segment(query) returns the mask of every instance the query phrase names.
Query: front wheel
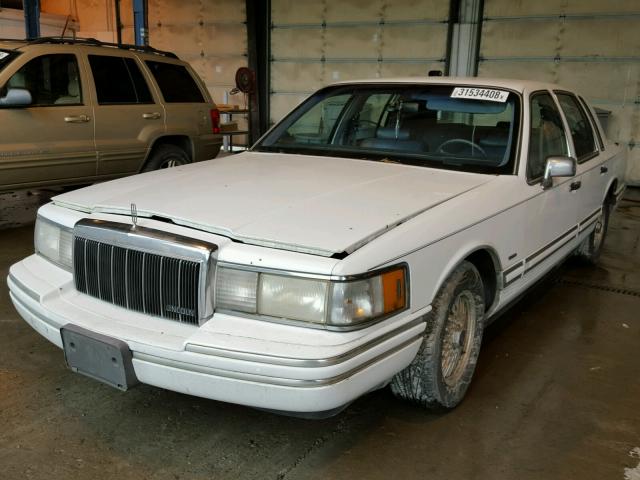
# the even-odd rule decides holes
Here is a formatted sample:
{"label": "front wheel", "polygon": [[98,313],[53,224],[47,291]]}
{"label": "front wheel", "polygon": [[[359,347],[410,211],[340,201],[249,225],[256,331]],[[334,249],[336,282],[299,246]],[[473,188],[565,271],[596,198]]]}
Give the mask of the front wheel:
{"label": "front wheel", "polygon": [[471,262],[463,261],[450,275],[440,290],[432,304],[432,310],[426,317],[426,328],[423,342],[417,355],[409,366],[394,377],[391,383],[392,392],[399,398],[417,403],[426,408],[438,410],[454,408],[461,402],[471,381],[479,354],[484,326],[485,306],[483,282],[477,269]]}

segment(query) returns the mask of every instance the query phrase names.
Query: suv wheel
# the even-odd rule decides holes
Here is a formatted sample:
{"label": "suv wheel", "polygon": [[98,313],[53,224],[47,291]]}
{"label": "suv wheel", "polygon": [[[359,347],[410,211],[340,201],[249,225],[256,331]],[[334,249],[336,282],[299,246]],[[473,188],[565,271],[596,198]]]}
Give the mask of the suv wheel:
{"label": "suv wheel", "polygon": [[432,303],[432,310],[426,316],[426,328],[423,342],[417,355],[409,366],[394,377],[391,383],[392,392],[399,398],[411,401],[431,410],[445,410],[453,408],[461,402],[471,381],[479,354],[484,326],[484,291],[482,279],[476,267],[465,260],[450,275]]}
{"label": "suv wheel", "polygon": [[169,168],[190,163],[190,158],[184,150],[174,145],[166,144],[155,148],[151,156],[145,165],[142,171],[146,172],[160,169]]}

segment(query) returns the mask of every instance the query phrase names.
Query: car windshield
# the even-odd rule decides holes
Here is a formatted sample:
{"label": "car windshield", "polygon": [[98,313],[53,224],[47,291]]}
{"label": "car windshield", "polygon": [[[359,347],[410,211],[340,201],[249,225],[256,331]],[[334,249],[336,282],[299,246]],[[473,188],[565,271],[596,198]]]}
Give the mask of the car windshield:
{"label": "car windshield", "polygon": [[500,88],[445,85],[428,85],[396,84],[392,85],[349,85],[329,87],[316,93],[280,122],[253,150],[357,158],[440,168],[488,173],[513,173],[520,112],[519,95]]}
{"label": "car windshield", "polygon": [[15,52],[0,49],[0,71],[11,62],[11,60],[16,56]]}

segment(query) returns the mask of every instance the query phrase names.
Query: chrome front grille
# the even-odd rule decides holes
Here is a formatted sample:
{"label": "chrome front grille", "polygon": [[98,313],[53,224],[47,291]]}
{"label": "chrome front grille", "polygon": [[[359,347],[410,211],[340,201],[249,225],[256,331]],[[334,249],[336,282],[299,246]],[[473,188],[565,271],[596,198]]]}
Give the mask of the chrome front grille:
{"label": "chrome front grille", "polygon": [[213,245],[162,232],[124,224],[83,220],[74,229],[73,267],[75,286],[78,291],[121,307],[151,315],[197,325],[213,311],[207,284],[209,272],[213,265],[211,254],[217,247]]}

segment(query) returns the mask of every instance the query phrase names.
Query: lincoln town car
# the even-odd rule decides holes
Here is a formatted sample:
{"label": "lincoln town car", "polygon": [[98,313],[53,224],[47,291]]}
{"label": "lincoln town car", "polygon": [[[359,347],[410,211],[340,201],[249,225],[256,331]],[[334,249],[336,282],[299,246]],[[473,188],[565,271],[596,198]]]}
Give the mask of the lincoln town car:
{"label": "lincoln town car", "polygon": [[594,111],[580,94],[559,86],[529,81],[426,77],[337,83],[321,89],[299,105],[245,153],[102,183],[58,195],[39,209],[35,229],[35,253],[10,267],[8,283],[15,308],[37,332],[62,349],[68,368],[125,391],[139,382],[187,394],[300,416],[329,416],[365,393],[389,386],[396,396],[430,409],[448,409],[460,404],[472,380],[486,325],[554,267],[572,254],[594,264],[602,251],[610,216],[624,191],[625,154],[619,146],[607,139]]}

